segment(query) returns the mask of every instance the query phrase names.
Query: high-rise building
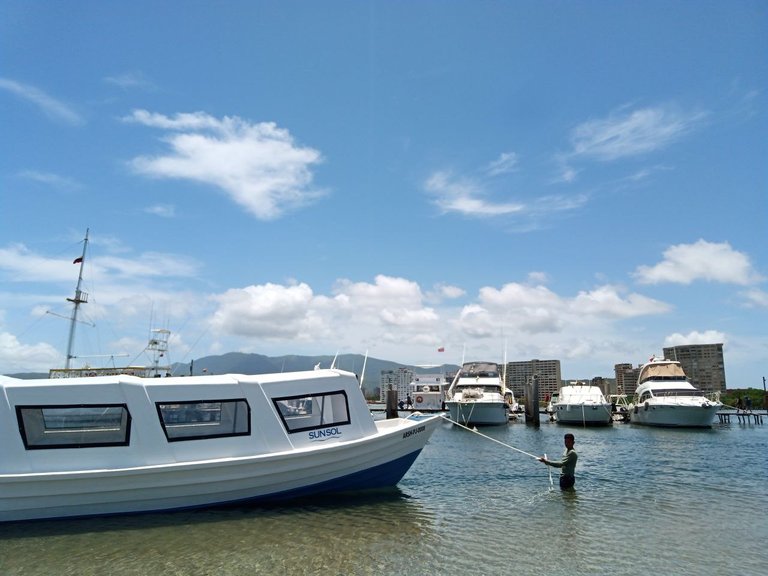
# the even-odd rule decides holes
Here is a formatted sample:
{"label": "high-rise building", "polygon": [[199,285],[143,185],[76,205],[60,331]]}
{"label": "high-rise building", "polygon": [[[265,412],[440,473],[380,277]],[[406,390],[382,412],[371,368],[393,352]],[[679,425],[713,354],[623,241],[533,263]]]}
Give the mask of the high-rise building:
{"label": "high-rise building", "polygon": [[506,386],[512,390],[516,398],[522,398],[525,394],[525,385],[532,376],[537,376],[539,383],[539,393],[541,399],[545,398],[558,390],[561,382],[561,369],[559,360],[542,360],[535,359],[527,361],[508,362],[506,366]]}
{"label": "high-rise building", "polygon": [[404,367],[394,370],[382,370],[380,374],[380,401],[386,402],[386,392],[389,390],[397,390],[398,394],[398,400],[405,402],[409,392],[409,385],[413,377],[413,371]]}
{"label": "high-rise building", "polygon": [[665,359],[678,361],[686,374],[696,388],[706,392],[724,392],[726,388],[726,383],[724,366],[723,347],[722,343],[702,344],[667,347],[663,349]]}
{"label": "high-rise building", "polygon": [[639,367],[635,367],[630,363],[621,363],[614,366],[615,377],[616,381],[616,393],[631,396],[635,392],[640,369]]}

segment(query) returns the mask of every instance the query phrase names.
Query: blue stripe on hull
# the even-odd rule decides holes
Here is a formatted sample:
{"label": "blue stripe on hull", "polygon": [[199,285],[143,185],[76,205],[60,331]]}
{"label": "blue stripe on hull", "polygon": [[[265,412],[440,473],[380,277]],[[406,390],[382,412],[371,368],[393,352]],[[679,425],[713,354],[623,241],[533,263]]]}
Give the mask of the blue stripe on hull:
{"label": "blue stripe on hull", "polygon": [[418,450],[409,454],[387,463],[352,474],[312,485],[283,492],[268,495],[247,500],[250,502],[260,502],[273,500],[297,498],[309,495],[332,492],[342,492],[364,490],[395,486],[403,477],[418,456],[421,450]]}

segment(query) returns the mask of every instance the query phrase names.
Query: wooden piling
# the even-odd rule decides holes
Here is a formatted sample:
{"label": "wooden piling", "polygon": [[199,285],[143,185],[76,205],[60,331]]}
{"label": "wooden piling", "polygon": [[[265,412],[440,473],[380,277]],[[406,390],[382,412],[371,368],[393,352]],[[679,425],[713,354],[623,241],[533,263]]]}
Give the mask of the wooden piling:
{"label": "wooden piling", "polygon": [[525,395],[526,399],[525,404],[525,416],[526,424],[532,424],[536,426],[540,425],[539,389],[539,382],[538,377],[535,375],[526,382],[525,391]]}
{"label": "wooden piling", "polygon": [[387,419],[398,418],[398,394],[397,390],[386,390],[386,397],[385,416]]}

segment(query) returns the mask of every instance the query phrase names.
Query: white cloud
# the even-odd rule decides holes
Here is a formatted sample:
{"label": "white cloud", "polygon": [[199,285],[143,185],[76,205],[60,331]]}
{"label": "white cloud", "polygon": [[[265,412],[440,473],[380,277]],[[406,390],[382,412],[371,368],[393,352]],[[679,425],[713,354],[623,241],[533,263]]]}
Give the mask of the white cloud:
{"label": "white cloud", "polygon": [[448,172],[436,172],[429,177],[425,184],[425,189],[435,198],[434,203],[445,213],[454,212],[473,217],[491,217],[519,213],[524,209],[524,205],[517,203],[497,203],[489,202],[482,198],[485,194],[479,183],[466,179],[456,178]]}
{"label": "white cloud", "polygon": [[686,112],[663,106],[640,109],[627,112],[623,110],[606,118],[587,121],[576,127],[571,134],[572,156],[582,157],[605,161],[644,154],[661,149],[679,139],[699,124],[707,114],[702,112]]}
{"label": "white cloud", "polygon": [[753,268],[747,255],[734,250],[728,243],[712,243],[701,239],[693,244],[681,244],[671,246],[664,251],[664,260],[653,266],[639,266],[633,274],[641,284],[675,283],[688,284],[698,280],[743,285],[747,285],[760,281],[761,277]]}
{"label": "white cloud", "polygon": [[24,179],[34,181],[45,185],[64,190],[75,190],[80,188],[80,184],[76,181],[70,178],[51,173],[29,170],[19,172],[18,176]]}
{"label": "white cloud", "polygon": [[741,293],[742,297],[745,299],[747,307],[756,308],[764,308],[768,309],[768,292],[758,289],[752,289]]}
{"label": "white cloud", "polygon": [[216,118],[202,112],[179,114],[171,117],[138,109],[123,120],[167,131],[163,139],[171,147],[167,155],[136,157],[130,163],[137,172],[151,177],[190,180],[214,186],[223,191],[234,201],[259,219],[268,220],[279,218],[287,211],[301,207],[315,200],[324,193],[312,187],[313,176],[310,168],[322,160],[320,153],[311,148],[297,146],[289,132],[271,123],[250,123],[237,117]]}
{"label": "white cloud", "polygon": [[166,218],[171,218],[175,217],[175,206],[168,204],[158,204],[145,208],[146,213]]}
{"label": "white cloud", "polygon": [[536,271],[528,273],[527,278],[530,283],[539,284],[545,284],[548,280],[548,275],[544,272]]}
{"label": "white cloud", "polygon": [[41,343],[30,345],[23,344],[13,335],[6,332],[0,332],[0,364],[3,368],[3,374],[27,371],[32,367],[46,371],[61,361],[62,354],[49,344]]}
{"label": "white cloud", "polygon": [[212,323],[215,330],[248,338],[281,339],[311,339],[313,335],[312,328],[317,326],[312,308],[314,299],[314,295],[311,288],[304,283],[293,286],[282,286],[269,283],[261,286],[251,286],[241,289],[231,289],[213,299],[218,303],[218,308],[213,317]]}
{"label": "white cloud", "polygon": [[125,89],[153,90],[157,87],[141,72],[127,72],[103,78],[104,82]]}
{"label": "white cloud", "polygon": [[685,335],[678,333],[674,333],[666,337],[663,346],[668,347],[688,345],[709,344],[721,343],[726,344],[727,338],[724,333],[714,330],[708,330],[703,332],[693,331]]}
{"label": "white cloud", "polygon": [[490,176],[495,176],[516,171],[518,169],[519,159],[519,155],[513,152],[506,153],[503,153],[495,160],[488,165],[485,172]]}
{"label": "white cloud", "polygon": [[22,99],[35,105],[47,116],[52,120],[61,121],[67,124],[74,125],[78,125],[83,124],[84,120],[73,108],[52,97],[36,87],[28,85],[5,78],[0,78],[0,90],[4,90]]}
{"label": "white cloud", "polygon": [[592,325],[620,320],[665,313],[671,309],[667,304],[638,294],[623,295],[617,287],[606,285],[587,292],[580,292],[574,297],[564,297],[541,285],[534,286],[515,283],[509,283],[500,288],[485,287],[480,290],[477,301],[464,307],[460,320],[462,327],[468,334],[477,336],[481,334],[488,336],[499,334],[502,327],[514,326],[515,330],[527,334],[557,333],[578,329],[588,323]]}
{"label": "white cloud", "polygon": [[[225,294],[213,297],[218,306],[213,321],[214,330],[221,335],[232,334],[253,339],[276,340],[290,339],[312,342],[332,339],[344,346],[359,346],[359,342],[367,339],[376,341],[394,339],[401,343],[423,338],[423,331],[432,332],[439,324],[439,316],[433,309],[423,304],[423,296],[418,284],[405,279],[378,275],[373,283],[339,280],[330,296],[316,295],[309,286],[303,283],[288,286],[268,284],[228,290]],[[433,344],[439,340],[432,336]]]}
{"label": "white cloud", "polygon": [[431,301],[439,302],[445,300],[451,300],[460,298],[466,294],[465,290],[457,286],[441,283],[439,283],[433,287],[433,289],[427,293],[427,298]]}
{"label": "white cloud", "polygon": [[[151,269],[168,270],[169,263],[160,258],[144,263],[146,255],[133,261],[100,256],[92,261],[98,272],[99,299],[92,299],[84,311],[88,320],[108,321],[114,333],[124,337],[107,345],[108,352],[136,351],[150,313],[160,311],[168,318],[177,320],[185,327],[179,336],[189,341],[198,339],[191,326],[206,334],[205,353],[237,350],[279,354],[287,353],[314,354],[343,350],[361,353],[368,349],[374,357],[419,363],[434,362],[437,348],[443,345],[456,353],[466,344],[468,354],[500,359],[504,342],[508,340],[512,357],[576,358],[581,354],[602,354],[609,358],[628,347],[614,334],[624,320],[668,312],[668,305],[608,284],[572,295],[559,294],[545,286],[532,284],[546,279],[542,273],[531,273],[527,279],[531,284],[509,283],[499,287],[485,286],[470,298],[458,285],[439,284],[432,290],[442,294],[443,299],[431,300],[418,283],[405,278],[379,275],[370,283],[339,279],[330,293],[317,294],[308,283],[294,282],[284,285],[268,283],[227,290],[207,297],[189,290],[185,274],[192,274],[196,267],[169,268],[173,276],[153,277]],[[35,318],[68,295],[74,266],[65,261],[63,270],[64,292],[24,302],[37,312]],[[46,368],[55,365],[55,356],[44,356]],[[189,360],[176,349],[174,359]],[[465,305],[456,305],[455,298],[469,299]],[[36,263],[53,266],[38,256]],[[21,345],[10,343],[9,350],[18,350]],[[35,255],[21,251],[18,258]],[[0,266],[5,264],[4,254],[0,254]],[[11,363],[0,364],[6,372]],[[440,359],[458,362],[458,357]],[[21,355],[29,363],[31,355]]]}

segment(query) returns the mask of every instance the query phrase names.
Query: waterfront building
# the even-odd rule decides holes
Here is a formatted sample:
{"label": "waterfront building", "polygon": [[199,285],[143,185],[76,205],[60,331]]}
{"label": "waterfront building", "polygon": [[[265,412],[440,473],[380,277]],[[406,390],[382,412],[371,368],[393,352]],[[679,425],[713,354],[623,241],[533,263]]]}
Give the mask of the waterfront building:
{"label": "waterfront building", "polygon": [[640,367],[635,367],[630,363],[615,364],[614,369],[616,385],[616,393],[630,396],[635,393],[637,380],[640,371]]}
{"label": "waterfront building", "polygon": [[413,378],[414,372],[410,369],[403,367],[394,370],[382,370],[380,374],[380,402],[386,402],[386,392],[389,390],[397,390],[398,396],[398,401],[405,402],[409,392],[409,385]]}
{"label": "waterfront building", "polygon": [[722,343],[715,344],[701,344],[667,347],[663,349],[665,359],[678,361],[693,385],[703,391],[708,392],[726,392],[726,383],[724,366],[723,347]]}
{"label": "waterfront building", "polygon": [[506,366],[506,386],[513,391],[516,398],[525,397],[525,385],[533,375],[538,376],[540,400],[550,397],[553,393],[558,391],[561,380],[561,369],[559,360],[544,360],[535,359],[527,361],[508,362]]}
{"label": "waterfront building", "polygon": [[601,391],[607,398],[611,394],[615,394],[615,382],[608,378],[600,376],[590,379],[589,385],[598,387]]}

